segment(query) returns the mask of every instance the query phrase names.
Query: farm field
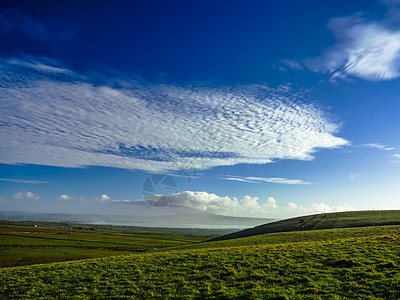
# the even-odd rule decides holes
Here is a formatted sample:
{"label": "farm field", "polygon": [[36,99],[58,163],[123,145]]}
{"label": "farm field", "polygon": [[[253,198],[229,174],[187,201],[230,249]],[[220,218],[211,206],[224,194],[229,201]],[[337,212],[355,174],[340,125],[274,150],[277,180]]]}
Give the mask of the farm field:
{"label": "farm field", "polygon": [[212,230],[149,228],[123,226],[97,225],[65,224],[42,222],[12,222],[0,221],[0,267],[7,267],[81,259],[129,254],[135,252],[143,252],[165,247],[173,247],[200,242],[220,234],[228,233],[230,230]]}
{"label": "farm field", "polygon": [[6,299],[30,297],[48,299],[54,297],[68,298],[79,297],[84,299],[103,298],[166,299],[236,298],[243,299],[400,299],[400,226],[394,225],[308,231],[273,233],[232,240],[181,245],[173,248],[159,249],[155,251],[77,261],[7,268],[2,269],[0,276],[0,297]]}

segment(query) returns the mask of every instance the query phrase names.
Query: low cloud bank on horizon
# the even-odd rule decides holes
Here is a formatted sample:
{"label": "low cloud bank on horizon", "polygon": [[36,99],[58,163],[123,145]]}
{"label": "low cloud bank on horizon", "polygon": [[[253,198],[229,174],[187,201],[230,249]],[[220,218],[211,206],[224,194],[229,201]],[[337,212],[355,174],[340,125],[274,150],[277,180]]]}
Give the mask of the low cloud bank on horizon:
{"label": "low cloud bank on horizon", "polygon": [[[325,213],[356,210],[347,204],[331,206],[323,202],[314,202],[310,205],[306,206],[290,202],[283,206],[279,206],[274,197],[268,197],[264,200],[246,195],[241,200],[235,197],[221,196],[203,191],[184,191],[169,196],[174,200],[167,201],[163,198],[168,196],[163,195],[153,195],[159,202],[170,202],[170,206],[166,207],[172,209],[179,207],[188,209],[192,211],[199,211],[230,216],[241,216],[245,215],[251,217],[283,217],[281,218],[318,213]],[[113,200],[109,203],[129,205],[142,205],[146,204],[144,200]]]}

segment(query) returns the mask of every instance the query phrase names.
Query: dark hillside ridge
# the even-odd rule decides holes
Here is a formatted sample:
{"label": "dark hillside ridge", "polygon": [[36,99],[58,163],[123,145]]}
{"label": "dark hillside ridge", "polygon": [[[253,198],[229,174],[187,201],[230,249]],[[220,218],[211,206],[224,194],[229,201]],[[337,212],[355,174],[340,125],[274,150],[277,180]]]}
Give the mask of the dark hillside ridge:
{"label": "dark hillside ridge", "polygon": [[261,225],[215,238],[209,241],[219,241],[239,238],[278,232],[299,231],[325,229],[374,226],[395,225],[400,225],[400,210],[373,210],[369,211],[353,211],[333,213],[327,213],[312,215],[298,217],[282,220]]}

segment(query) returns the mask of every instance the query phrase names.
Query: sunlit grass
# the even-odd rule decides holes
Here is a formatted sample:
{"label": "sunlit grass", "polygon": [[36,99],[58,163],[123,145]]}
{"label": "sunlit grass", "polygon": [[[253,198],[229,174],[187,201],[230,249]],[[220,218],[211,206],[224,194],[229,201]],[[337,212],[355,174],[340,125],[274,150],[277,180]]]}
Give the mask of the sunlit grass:
{"label": "sunlit grass", "polygon": [[343,299],[347,298],[360,299],[398,299],[400,295],[400,226],[384,226],[349,229],[277,234],[238,240],[236,245],[229,241],[203,244],[185,249],[170,250],[80,261],[10,268],[3,269],[0,278],[1,285],[0,294],[5,298],[34,297],[39,298],[59,297],[106,298],[122,298],[131,297],[140,299],[167,298],[192,299],[196,298],[289,299]]}

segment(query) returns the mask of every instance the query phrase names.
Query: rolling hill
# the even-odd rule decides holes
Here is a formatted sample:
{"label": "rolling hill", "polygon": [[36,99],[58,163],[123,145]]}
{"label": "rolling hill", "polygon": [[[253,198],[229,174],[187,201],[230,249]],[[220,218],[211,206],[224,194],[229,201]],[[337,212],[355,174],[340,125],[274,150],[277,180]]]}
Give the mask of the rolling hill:
{"label": "rolling hill", "polygon": [[299,217],[282,220],[261,225],[251,228],[214,238],[210,241],[219,241],[260,235],[270,233],[294,231],[314,230],[340,228],[359,227],[372,226],[395,225],[400,225],[400,210],[383,210],[381,211],[356,211],[332,213],[326,213]]}
{"label": "rolling hill", "polygon": [[[25,248],[28,229],[37,231],[34,236],[29,236],[32,250],[44,243],[40,236],[46,237],[48,241],[62,242],[60,250],[65,251],[70,247],[91,246],[101,243],[103,247],[124,244],[128,247],[149,246],[154,243],[162,247],[112,256],[106,253],[99,253],[98,258],[1,268],[0,277],[0,299],[24,299],[29,298],[44,299],[65,298],[101,299],[300,299],[400,299],[400,247],[400,211],[360,211],[307,216],[284,220],[256,227],[233,234],[225,235],[222,241],[201,242],[199,236],[188,236],[181,232],[170,235],[161,228],[151,235],[145,234],[149,229],[133,228],[135,234],[118,231],[112,234],[102,226],[91,232],[74,228],[56,228],[8,225],[13,235],[4,237],[2,242],[6,247],[7,239],[14,245],[23,234]],[[72,233],[68,235],[59,234],[65,231]],[[48,247],[47,256],[54,248]]]}
{"label": "rolling hill", "polygon": [[185,246],[179,249],[163,249],[153,252],[142,252],[124,255],[76,261],[3,268],[0,274],[0,299],[52,299],[56,298],[73,299],[266,299],[399,299],[400,269],[400,226],[376,226],[336,229],[297,231],[268,234],[245,238]]}

